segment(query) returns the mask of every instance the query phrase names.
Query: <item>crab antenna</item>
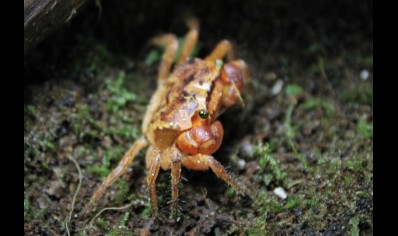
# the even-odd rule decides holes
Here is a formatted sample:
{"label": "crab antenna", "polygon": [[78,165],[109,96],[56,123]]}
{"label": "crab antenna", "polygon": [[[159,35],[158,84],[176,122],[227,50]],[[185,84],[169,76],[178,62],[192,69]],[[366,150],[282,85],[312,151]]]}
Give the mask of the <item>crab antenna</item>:
{"label": "crab antenna", "polygon": [[235,89],[237,93],[239,100],[242,105],[242,107],[245,107],[245,104],[243,98],[241,96],[240,92],[236,86],[234,81],[232,81],[233,86]]}

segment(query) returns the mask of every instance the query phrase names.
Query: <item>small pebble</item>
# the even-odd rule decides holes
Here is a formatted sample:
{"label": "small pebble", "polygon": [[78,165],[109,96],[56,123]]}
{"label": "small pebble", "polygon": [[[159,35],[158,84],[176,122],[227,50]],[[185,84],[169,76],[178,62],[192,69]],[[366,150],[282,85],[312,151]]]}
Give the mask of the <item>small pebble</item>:
{"label": "small pebble", "polygon": [[283,80],[278,80],[274,85],[271,90],[272,95],[277,95],[282,90],[283,86]]}
{"label": "small pebble", "polygon": [[253,148],[250,143],[249,141],[244,141],[242,144],[241,150],[242,154],[246,156],[251,157],[253,156]]}
{"label": "small pebble", "polygon": [[369,78],[369,74],[368,70],[362,70],[360,73],[360,78],[365,81],[366,80]]}
{"label": "small pebble", "polygon": [[240,159],[238,162],[238,166],[239,170],[243,170],[246,164],[245,160]]}
{"label": "small pebble", "polygon": [[283,188],[282,187],[278,187],[273,190],[274,194],[281,198],[283,200],[287,198],[287,194]]}

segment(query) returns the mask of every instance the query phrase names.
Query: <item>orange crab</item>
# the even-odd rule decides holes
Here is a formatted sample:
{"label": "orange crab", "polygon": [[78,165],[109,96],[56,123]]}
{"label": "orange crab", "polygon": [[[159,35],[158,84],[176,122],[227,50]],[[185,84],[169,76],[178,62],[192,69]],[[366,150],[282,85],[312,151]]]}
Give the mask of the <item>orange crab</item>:
{"label": "orange crab", "polygon": [[[161,46],[166,46],[162,59],[157,80],[158,87],[152,97],[143,120],[142,127],[143,136],[137,140],[126,153],[118,165],[107,177],[86,206],[83,212],[87,212],[99,199],[110,185],[125,172],[142,148],[149,146],[146,155],[146,165],[148,169],[147,181],[149,189],[151,207],[154,214],[158,213],[158,208],[155,183],[160,169],[171,170],[172,199],[171,204],[172,210],[176,210],[178,205],[179,186],[181,166],[193,170],[206,170],[210,169],[220,178],[237,189],[242,190],[239,184],[232,178],[228,174],[224,168],[212,155],[220,147],[223,137],[223,126],[216,119],[221,112],[241,99],[240,95],[244,85],[249,79],[249,70],[244,60],[234,60],[234,54],[231,44],[226,40],[221,41],[205,60],[189,57],[197,41],[199,25],[197,19],[189,19],[188,23],[189,31],[186,36],[186,40],[174,70],[170,73],[178,46],[178,40],[174,34],[166,34],[153,38],[152,43]],[[223,64],[222,60],[225,56],[229,63]]]}

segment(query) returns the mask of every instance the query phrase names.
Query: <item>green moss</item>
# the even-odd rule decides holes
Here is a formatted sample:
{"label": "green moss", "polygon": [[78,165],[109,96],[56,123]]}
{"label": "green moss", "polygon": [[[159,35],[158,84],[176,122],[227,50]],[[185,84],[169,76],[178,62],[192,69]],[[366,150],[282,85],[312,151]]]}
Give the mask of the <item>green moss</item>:
{"label": "green moss", "polygon": [[151,214],[151,206],[149,202],[148,201],[145,205],[145,206],[144,210],[140,213],[139,217],[144,220],[149,218]]}
{"label": "green moss", "polygon": [[312,98],[307,101],[300,106],[303,110],[309,110],[313,109],[317,107],[321,107],[325,112],[325,113],[328,118],[336,116],[335,115],[335,109],[332,103],[322,99],[316,98]]}
{"label": "green moss", "polygon": [[124,108],[130,101],[135,103],[143,100],[137,97],[133,94],[128,92],[123,86],[124,80],[124,73],[118,75],[117,81],[108,81],[110,97],[108,100],[107,107],[111,114],[108,126],[106,126],[91,117],[89,107],[85,104],[79,106],[78,116],[76,118],[73,122],[73,131],[80,140],[84,137],[99,138],[102,136],[110,136],[115,135],[131,139],[137,139],[140,135],[140,130],[138,125]]}
{"label": "green moss", "polygon": [[345,184],[349,184],[353,182],[351,181],[353,181],[351,176],[344,176],[344,182]]}
{"label": "green moss", "polygon": [[29,105],[25,108],[27,108],[27,110],[29,113],[30,114],[33,116],[35,116],[37,114],[37,110],[35,106],[31,105]]}
{"label": "green moss", "polygon": [[125,213],[119,223],[119,228],[126,228],[126,224],[129,218],[130,214],[129,212],[125,212]]}
{"label": "green moss", "polygon": [[119,236],[122,234],[119,234],[117,230],[113,229],[109,230],[105,235],[106,236]]}
{"label": "green moss", "polygon": [[147,55],[145,61],[145,65],[149,66],[155,63],[156,62],[160,61],[161,57],[161,52],[157,49],[152,49]]}
{"label": "green moss", "polygon": [[247,230],[247,234],[250,235],[263,235],[266,230],[267,224],[266,219],[267,215],[271,213],[273,214],[277,214],[283,211],[284,209],[278,202],[273,199],[269,198],[268,196],[265,192],[261,191],[260,191],[255,200],[253,203],[252,207],[255,209],[258,216],[255,218],[250,220],[252,223],[251,227]]}
{"label": "green moss", "polygon": [[306,205],[311,208],[316,207],[318,205],[319,201],[316,197],[312,197],[312,198],[305,200],[305,205]]}
{"label": "green moss", "polygon": [[54,143],[50,142],[52,141],[47,140],[43,140],[43,145],[47,148],[45,149],[49,149],[54,150],[55,147]]}
{"label": "green moss", "polygon": [[44,169],[48,169],[49,167],[47,162],[43,161],[42,163],[41,161],[41,165]]}
{"label": "green moss", "polygon": [[92,173],[98,175],[103,178],[104,178],[110,173],[111,169],[111,162],[114,160],[118,160],[122,157],[125,150],[126,149],[122,146],[117,146],[106,149],[105,152],[102,157],[102,165],[100,166],[90,166],[86,169]]}
{"label": "green moss", "polygon": [[358,154],[356,154],[353,159],[354,160],[347,160],[346,164],[348,169],[349,169],[355,172],[356,173],[363,173],[364,171],[364,158],[363,158]]}
{"label": "green moss", "polygon": [[309,165],[307,161],[304,157],[304,156],[299,153],[298,152],[293,142],[290,140],[289,142],[290,146],[293,150],[295,154],[295,155],[300,162],[307,171],[311,171],[312,169]]}
{"label": "green moss", "polygon": [[47,210],[45,209],[34,209],[31,205],[29,199],[25,198],[24,201],[24,222],[29,221],[33,219],[42,219],[47,212]]}
{"label": "green moss", "polygon": [[96,222],[96,224],[99,228],[103,230],[107,229],[107,226],[105,221],[102,217],[98,217],[95,222]]}
{"label": "green moss", "polygon": [[362,137],[367,138],[373,138],[373,122],[369,122],[369,123],[364,120],[361,119],[357,124],[357,131]]}
{"label": "green moss", "polygon": [[235,195],[236,191],[236,189],[232,187],[229,187],[226,191],[225,193],[227,197],[231,197]]}
{"label": "green moss", "polygon": [[258,215],[263,215],[267,213],[278,213],[282,211],[283,211],[283,207],[276,201],[273,199],[269,198],[267,194],[265,192],[261,191],[257,196],[255,201],[254,201],[253,205],[258,213],[260,214]]}
{"label": "green moss", "polygon": [[353,236],[359,236],[359,227],[358,229],[359,222],[360,220],[358,216],[357,215],[355,216],[354,217],[350,219],[349,223],[351,226],[350,235]]}
{"label": "green moss", "polygon": [[[253,225],[247,231],[247,235],[252,236],[254,236],[263,235],[265,231],[266,233],[266,220],[264,216],[262,216],[254,219],[254,221]],[[253,221],[253,220],[251,221],[252,223]]]}
{"label": "green moss", "polygon": [[296,131],[294,129],[291,124],[292,114],[295,106],[295,102],[293,101],[291,102],[290,102],[288,107],[286,113],[284,124],[284,133],[287,140],[288,144],[292,149],[300,162],[304,167],[306,170],[310,170],[311,169],[308,163],[303,156],[299,153],[298,152],[294,144],[293,140],[295,136]]}
{"label": "green moss", "polygon": [[30,203],[29,198],[25,196],[24,201],[24,219],[25,221],[30,219],[29,211],[30,209]]}
{"label": "green moss", "polygon": [[107,80],[107,84],[110,95],[110,97],[107,104],[108,111],[114,114],[127,104],[129,102],[136,102],[139,100],[137,95],[127,90],[125,84],[126,75],[124,71],[120,71],[116,77],[117,78],[112,78]]}
{"label": "green moss", "polygon": [[107,232],[104,234],[107,236],[119,236],[124,235],[122,236],[127,235],[134,235],[132,231],[129,230],[125,227],[121,227],[123,228],[115,228],[111,229]]}
{"label": "green moss", "polygon": [[[258,158],[260,167],[261,167],[265,174],[263,176],[264,184],[267,185],[274,177],[277,181],[281,181],[283,180],[288,176],[286,172],[281,171],[280,165],[278,160],[272,157],[268,142],[264,147],[263,143],[259,142],[257,146],[254,149],[254,154],[256,158]],[[268,167],[271,171],[272,175],[271,177],[267,171]]]}
{"label": "green moss", "polygon": [[25,149],[25,156],[27,156],[31,155],[36,156],[40,154],[41,153],[55,149],[55,144],[53,143],[54,135],[48,132],[47,133],[43,133],[39,132],[41,133],[37,133],[35,139],[31,140],[31,141]]}
{"label": "green moss", "polygon": [[126,200],[129,192],[128,184],[127,181],[124,180],[119,178],[119,179],[116,180],[116,184],[119,188],[115,196],[115,201],[118,202],[122,202]]}
{"label": "green moss", "polygon": [[291,124],[291,120],[293,111],[295,105],[294,103],[290,103],[287,109],[284,124],[284,132],[285,136],[288,140],[292,140],[295,136],[295,132],[296,133]]}
{"label": "green moss", "polygon": [[285,90],[285,94],[289,96],[296,96],[302,93],[303,91],[303,89],[298,85],[292,84],[290,84],[286,86],[284,92]]}
{"label": "green moss", "polygon": [[295,207],[299,205],[300,203],[300,199],[297,197],[293,197],[289,198],[284,207],[284,209],[290,209]]}
{"label": "green moss", "polygon": [[103,177],[107,176],[107,175],[109,172],[109,170],[101,166],[94,166],[90,167],[90,166],[86,169],[88,169],[88,171],[96,175]]}
{"label": "green moss", "polygon": [[366,83],[362,83],[352,89],[348,89],[340,93],[340,96],[343,100],[345,102],[357,103],[366,105],[373,106],[373,89],[371,85],[371,84]]}

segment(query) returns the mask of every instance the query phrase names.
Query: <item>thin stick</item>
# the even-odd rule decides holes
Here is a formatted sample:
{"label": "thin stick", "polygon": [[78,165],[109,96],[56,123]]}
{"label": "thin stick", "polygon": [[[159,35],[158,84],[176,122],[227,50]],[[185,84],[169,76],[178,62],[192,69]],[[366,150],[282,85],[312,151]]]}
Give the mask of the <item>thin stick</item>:
{"label": "thin stick", "polygon": [[93,227],[92,225],[96,219],[101,214],[106,210],[121,210],[125,209],[129,207],[134,203],[132,202],[124,206],[120,207],[112,207],[104,208],[100,211],[89,221],[88,226],[80,229],[77,229],[76,232],[88,230],[92,229]]}
{"label": "thin stick", "polygon": [[121,210],[125,209],[129,207],[134,203],[132,202],[131,202],[126,205],[119,207],[110,207],[104,208],[95,215],[89,222],[89,227],[92,226],[93,223],[99,215],[103,212],[107,210]]}
{"label": "thin stick", "polygon": [[69,158],[75,165],[78,171],[79,177],[79,181],[78,186],[76,190],[72,200],[71,209],[69,215],[64,223],[67,231],[68,236],[70,236],[69,227],[68,229],[68,224],[70,221],[72,217],[73,209],[74,211],[75,202],[78,192],[80,191],[82,179],[82,175],[81,170],[77,162],[72,156],[68,156],[68,160]]}

